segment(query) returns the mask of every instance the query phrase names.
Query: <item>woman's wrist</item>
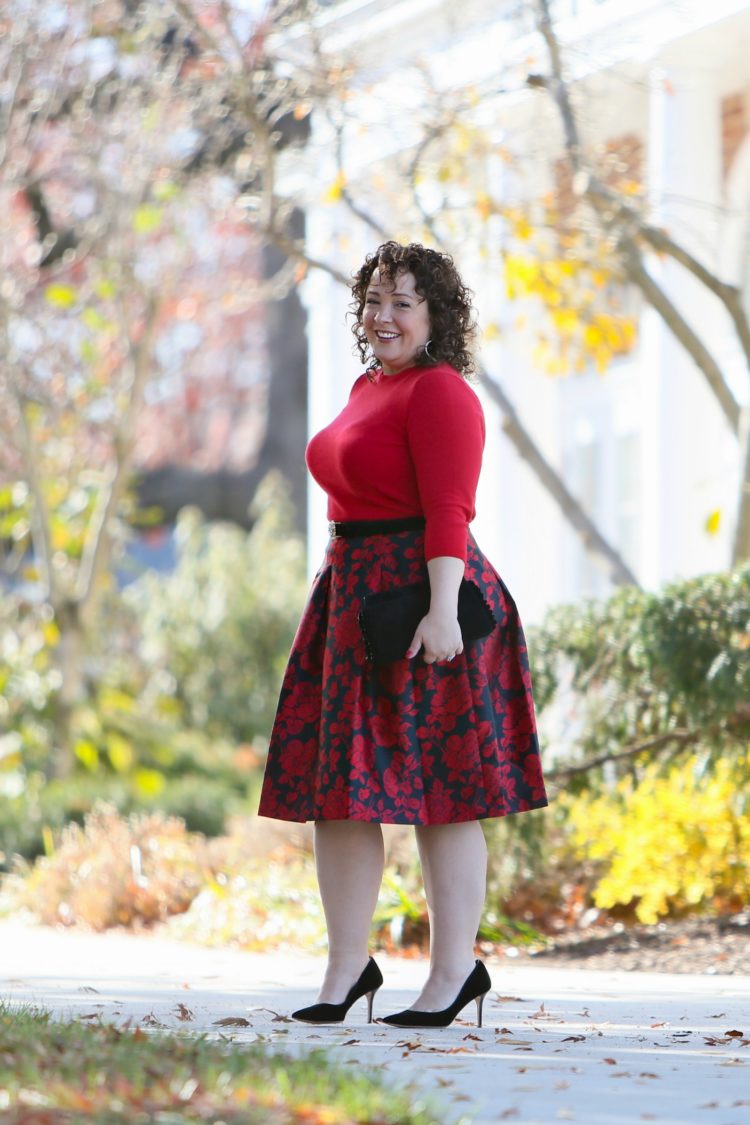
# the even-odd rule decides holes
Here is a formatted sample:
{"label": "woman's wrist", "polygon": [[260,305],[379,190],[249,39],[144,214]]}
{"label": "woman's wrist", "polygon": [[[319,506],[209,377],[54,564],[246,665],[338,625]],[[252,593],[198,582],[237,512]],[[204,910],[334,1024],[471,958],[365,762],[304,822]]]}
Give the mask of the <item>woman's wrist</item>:
{"label": "woman's wrist", "polygon": [[427,564],[430,584],[430,615],[456,620],[457,616],[458,592],[464,572],[464,565],[463,560],[450,556],[441,556],[429,560]]}

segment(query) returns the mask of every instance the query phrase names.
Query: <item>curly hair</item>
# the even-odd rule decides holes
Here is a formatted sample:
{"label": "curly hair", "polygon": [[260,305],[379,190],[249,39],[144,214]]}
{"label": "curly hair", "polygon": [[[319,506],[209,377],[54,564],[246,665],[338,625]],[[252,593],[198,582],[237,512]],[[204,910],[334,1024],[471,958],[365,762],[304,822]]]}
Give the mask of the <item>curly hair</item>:
{"label": "curly hair", "polygon": [[399,273],[410,272],[415,277],[415,292],[427,301],[430,323],[429,353],[423,350],[415,359],[415,365],[427,367],[447,362],[466,378],[475,370],[470,346],[476,330],[471,303],[471,291],[463,284],[451,256],[414,242],[404,246],[394,241],[387,241],[365,259],[364,265],[354,274],[352,285],[353,301],[349,307],[354,320],[352,327],[361,361],[367,363],[368,374],[379,366],[377,359],[371,355],[363,324],[363,314],[368,286],[376,269],[380,269],[380,276],[394,283]]}

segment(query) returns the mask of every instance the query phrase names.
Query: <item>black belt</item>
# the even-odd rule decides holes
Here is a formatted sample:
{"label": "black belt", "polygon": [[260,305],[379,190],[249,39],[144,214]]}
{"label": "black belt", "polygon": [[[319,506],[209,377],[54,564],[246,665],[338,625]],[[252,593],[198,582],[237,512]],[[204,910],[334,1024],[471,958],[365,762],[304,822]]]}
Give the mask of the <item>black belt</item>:
{"label": "black belt", "polygon": [[416,516],[398,519],[382,520],[329,521],[328,526],[329,533],[332,538],[342,537],[346,538],[363,537],[371,535],[396,533],[403,531],[421,529],[425,527],[425,518],[421,516]]}

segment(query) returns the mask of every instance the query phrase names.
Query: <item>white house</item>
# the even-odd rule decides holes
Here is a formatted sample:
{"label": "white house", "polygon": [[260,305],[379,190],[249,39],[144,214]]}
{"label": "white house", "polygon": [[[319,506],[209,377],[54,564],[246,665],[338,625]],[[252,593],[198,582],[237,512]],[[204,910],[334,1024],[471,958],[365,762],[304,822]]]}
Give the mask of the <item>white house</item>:
{"label": "white house", "polygon": [[[499,279],[479,245],[468,242],[455,254],[464,277],[476,292],[481,322],[503,325],[501,338],[485,344],[482,355],[488,370],[498,377],[539,447],[646,588],[729,565],[740,476],[740,448],[703,377],[651,308],[634,296],[639,318],[638,345],[603,376],[592,372],[554,380],[534,369],[524,333],[514,329],[519,307],[510,310]],[[568,0],[557,5],[557,21],[586,143],[620,146],[638,155],[655,222],[665,227],[711,267],[749,292],[750,263],[750,4],[736,0],[680,0]],[[425,0],[350,0],[329,7],[322,25],[323,43],[332,54],[354,52],[359,70],[341,134],[350,183],[369,183],[368,206],[386,232],[401,232],[399,215],[387,210],[388,171],[416,141],[417,103],[425,88],[412,69],[418,63],[440,93],[472,82],[480,109],[498,142],[528,135],[524,181],[540,191],[555,180],[555,154],[563,155],[559,120],[549,97],[525,84],[527,72],[549,70],[542,42],[516,2]],[[498,409],[484,398],[489,437],[474,529],[479,541],[508,583],[526,620],[537,620],[551,604],[607,593],[612,586],[500,429]],[[348,293],[327,274],[312,271],[302,293],[309,315],[310,433],[324,426],[341,407],[360,368],[345,321]],[[338,175],[332,123],[318,114],[307,164],[308,251],[349,273],[381,239],[344,204],[323,197]],[[673,263],[653,259],[649,265],[731,375],[736,398],[747,409],[750,379],[727,317],[719,306]],[[326,533],[323,497],[313,488],[309,518],[312,565],[322,554]],[[494,192],[522,193],[515,172],[487,162]],[[708,533],[707,519],[720,512],[718,530]]]}

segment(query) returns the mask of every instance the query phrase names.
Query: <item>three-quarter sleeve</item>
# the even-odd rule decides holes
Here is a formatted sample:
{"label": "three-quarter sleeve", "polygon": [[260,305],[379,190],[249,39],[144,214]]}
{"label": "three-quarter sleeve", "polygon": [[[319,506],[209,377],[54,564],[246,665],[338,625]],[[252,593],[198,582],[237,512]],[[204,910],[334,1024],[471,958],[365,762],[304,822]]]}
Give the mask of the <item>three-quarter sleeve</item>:
{"label": "three-quarter sleeve", "polygon": [[425,560],[443,556],[455,557],[467,561],[467,527],[475,513],[475,499],[484,446],[485,430],[483,412],[476,394],[457,372],[442,366],[427,373],[413,387],[407,417],[407,434],[410,453],[414,464],[419,493],[426,521],[425,538]]}

